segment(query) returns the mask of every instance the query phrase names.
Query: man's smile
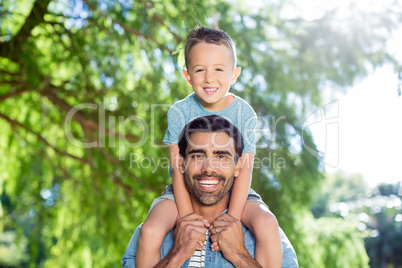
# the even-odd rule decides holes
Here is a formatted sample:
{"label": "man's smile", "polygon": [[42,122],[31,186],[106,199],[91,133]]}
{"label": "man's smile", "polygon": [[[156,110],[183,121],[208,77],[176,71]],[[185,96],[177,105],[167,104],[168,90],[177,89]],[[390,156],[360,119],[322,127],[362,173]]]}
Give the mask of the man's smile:
{"label": "man's smile", "polygon": [[220,184],[221,181],[219,180],[214,180],[201,179],[197,180],[201,190],[205,192],[211,192],[217,189]]}
{"label": "man's smile", "polygon": [[202,191],[207,192],[211,192],[217,189],[223,180],[224,182],[225,180],[226,179],[222,176],[217,174],[210,175],[202,174],[198,174],[193,176],[193,179],[197,181],[199,186]]}

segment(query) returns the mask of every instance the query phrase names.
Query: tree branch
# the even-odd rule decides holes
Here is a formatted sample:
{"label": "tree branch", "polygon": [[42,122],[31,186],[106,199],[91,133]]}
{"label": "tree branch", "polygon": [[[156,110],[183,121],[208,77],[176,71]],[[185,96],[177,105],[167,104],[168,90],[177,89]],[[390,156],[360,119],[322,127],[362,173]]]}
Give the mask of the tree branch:
{"label": "tree branch", "polygon": [[[0,117],[7,121],[12,127],[16,126],[23,129],[29,133],[33,135],[47,146],[54,150],[58,155],[68,157],[77,160],[82,163],[87,165],[92,166],[90,161],[86,159],[78,157],[62,151],[57,148],[48,142],[47,140],[37,133],[33,131],[26,126],[17,121],[10,118],[4,114],[0,113]],[[113,178],[113,183],[119,186],[124,189],[127,194],[131,195],[133,190],[130,186],[127,185],[119,178],[115,176]],[[101,152],[105,155],[110,163],[123,167],[122,163],[113,156],[109,154],[102,150]],[[135,179],[138,180],[143,184],[149,186],[149,181],[138,178]],[[128,171],[127,171],[131,176],[131,178],[135,178],[135,175]]]}
{"label": "tree branch", "polygon": [[[32,91],[32,89],[28,89],[27,88],[20,90],[11,92],[0,96],[0,102],[1,102],[9,98],[15,97],[22,94],[23,93],[27,92]],[[19,85],[22,83],[14,81],[9,81],[11,82],[0,82],[0,84],[2,83],[14,85]]]}
{"label": "tree branch", "polygon": [[1,73],[14,77],[19,77],[19,74],[18,73],[14,73],[7,70],[3,70],[5,69],[1,70],[0,69],[0,73]]}
{"label": "tree branch", "polygon": [[[139,37],[142,37],[146,39],[150,40],[155,43],[160,47],[165,50],[169,51],[170,54],[172,54],[175,52],[166,46],[158,43],[155,39],[154,37],[147,35],[137,30],[127,26],[123,23],[118,20],[114,19],[113,18],[113,23],[116,23],[122,27],[126,32],[133,34]],[[91,3],[87,0],[83,0],[92,11],[96,11],[99,12],[100,15],[105,18],[111,18],[106,15],[106,14],[99,10]]]}
{"label": "tree branch", "polygon": [[16,126],[21,128],[33,135],[36,136],[37,139],[41,141],[46,145],[54,150],[58,155],[69,157],[79,161],[85,164],[90,165],[90,164],[86,159],[80,158],[78,157],[62,151],[50,144],[47,140],[37,133],[33,131],[24,125],[17,121],[12,119],[5,115],[1,113],[0,114],[0,118],[2,118],[8,122],[11,126]]}
{"label": "tree branch", "polygon": [[[125,135],[118,133],[116,133],[108,128],[104,128],[100,126],[92,120],[86,119],[84,115],[79,111],[78,111],[73,114],[73,119],[80,123],[82,127],[88,130],[93,131],[103,132],[107,135],[125,139],[133,141],[139,141],[138,137],[130,135]],[[40,94],[48,99],[62,110],[68,113],[75,108],[70,105],[64,100],[58,97],[54,92],[54,91],[59,88],[54,86],[50,85],[45,89],[40,91]]]}
{"label": "tree branch", "polygon": [[163,18],[156,14],[154,7],[153,9],[153,3],[150,1],[146,3],[142,0],[138,0],[147,8],[150,9],[155,12],[154,13],[153,16],[155,17],[156,21],[165,27],[173,36],[178,43],[182,42],[183,40],[183,38],[174,32],[165,24]]}
{"label": "tree branch", "polygon": [[34,4],[30,14],[29,14],[19,32],[8,42],[0,43],[0,56],[11,59],[17,61],[20,56],[19,52],[21,51],[20,47],[24,42],[28,38],[31,36],[31,33],[34,28],[41,23],[44,22],[44,16],[47,12],[47,8],[51,0],[37,0]]}

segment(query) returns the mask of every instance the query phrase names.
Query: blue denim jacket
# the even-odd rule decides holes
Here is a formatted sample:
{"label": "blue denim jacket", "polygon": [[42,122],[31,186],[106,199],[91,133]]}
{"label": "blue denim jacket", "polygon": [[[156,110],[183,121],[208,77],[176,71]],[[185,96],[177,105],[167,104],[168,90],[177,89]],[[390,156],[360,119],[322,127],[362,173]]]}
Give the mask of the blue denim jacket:
{"label": "blue denim jacket", "polygon": [[[231,263],[224,258],[221,252],[215,252],[211,251],[211,241],[210,237],[207,241],[205,257],[205,268],[220,267],[224,268],[227,267],[234,267]],[[297,258],[294,250],[290,242],[281,228],[280,233],[282,243],[283,257],[282,268],[298,268]],[[135,267],[137,244],[142,223],[135,231],[131,239],[121,260],[122,268]],[[247,228],[243,226],[243,230],[245,237],[245,246],[251,256],[254,257],[255,245],[256,244],[254,236]],[[165,236],[161,249],[161,257],[164,258],[169,252],[173,245],[174,241],[173,237],[174,229]],[[182,267],[189,267],[189,260],[187,260]]]}

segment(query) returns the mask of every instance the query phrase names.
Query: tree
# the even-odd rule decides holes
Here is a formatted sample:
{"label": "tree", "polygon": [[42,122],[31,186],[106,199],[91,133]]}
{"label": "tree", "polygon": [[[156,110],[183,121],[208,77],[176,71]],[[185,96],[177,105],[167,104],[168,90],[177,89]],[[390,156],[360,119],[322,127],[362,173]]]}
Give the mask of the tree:
{"label": "tree", "polygon": [[337,11],[329,12],[316,21],[306,21],[297,16],[291,19],[280,16],[282,10],[290,4],[285,1],[250,9],[245,2],[167,1],[59,1],[5,1],[1,3],[0,50],[0,146],[6,157],[0,157],[1,183],[14,208],[9,226],[28,237],[31,263],[46,266],[81,266],[116,267],[135,226],[144,219],[152,201],[170,181],[167,171],[168,152],[162,141],[166,126],[166,113],[169,105],[190,93],[191,89],[181,77],[183,43],[188,30],[199,24],[211,26],[218,25],[232,36],[238,48],[239,62],[244,72],[232,90],[249,101],[257,112],[266,131],[261,136],[257,157],[261,166],[255,168],[253,185],[273,210],[299,253],[300,265],[307,267],[310,253],[299,239],[302,230],[294,226],[308,208],[312,194],[323,179],[319,155],[310,133],[303,126],[303,118],[322,103],[320,92],[324,84],[348,85],[367,72],[366,66],[377,66],[392,59],[379,45],[386,41],[389,35],[381,29],[393,29],[398,11],[396,7],[385,14],[364,14],[352,7],[350,17],[341,19],[350,23],[349,27],[341,26]]}
{"label": "tree", "polygon": [[314,198],[312,204],[311,210],[315,218],[319,218],[325,216],[334,216],[330,211],[330,205],[335,203],[346,202],[353,202],[366,197],[372,194],[372,191],[364,180],[361,174],[347,174],[339,169],[338,171],[332,174],[326,174],[325,182],[320,190],[315,193]]}
{"label": "tree", "polygon": [[[387,267],[391,265],[394,267],[398,267],[402,266],[402,260],[400,253],[402,250],[402,217],[400,211],[402,200],[401,195],[401,183],[394,184],[381,184],[376,187],[376,193],[371,197],[367,203],[371,205],[363,211],[370,216],[370,220],[366,222],[368,227],[371,231],[370,236],[366,238],[366,249],[370,259],[370,267]],[[353,213],[358,213],[361,211],[358,210]]]}
{"label": "tree", "polygon": [[[402,260],[399,253],[402,249],[401,239],[402,237],[402,218],[400,213],[401,201],[401,183],[391,184],[381,184],[367,192],[367,187],[362,187],[357,175],[346,175],[342,172],[338,172],[331,178],[337,178],[326,185],[332,191],[324,192],[317,196],[317,200],[326,200],[326,204],[325,211],[318,220],[327,222],[326,226],[338,221],[342,218],[344,223],[338,223],[338,227],[346,224],[360,231],[360,236],[353,231],[350,236],[364,238],[367,254],[370,258],[370,267],[387,267],[389,266],[398,267],[402,264]],[[353,186],[344,188],[348,184]],[[343,235],[348,232],[339,232]],[[317,206],[316,204],[313,208],[313,212]],[[354,196],[349,194],[355,192]],[[335,187],[336,184],[341,187]],[[348,239],[342,239],[343,242]],[[354,187],[355,191],[351,191]]]}

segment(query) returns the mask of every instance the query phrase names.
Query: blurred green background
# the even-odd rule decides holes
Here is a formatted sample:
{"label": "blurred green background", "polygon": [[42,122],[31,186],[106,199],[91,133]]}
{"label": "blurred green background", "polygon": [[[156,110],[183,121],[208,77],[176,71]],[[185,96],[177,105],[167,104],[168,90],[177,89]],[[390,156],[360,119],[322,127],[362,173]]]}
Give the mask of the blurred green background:
{"label": "blurred green background", "polygon": [[402,66],[387,49],[388,42],[402,22],[402,4],[397,1],[384,1],[370,11],[362,9],[352,2],[347,6],[325,10],[313,19],[306,19],[295,1],[224,1],[140,0],[134,1],[0,0],[0,17],[0,267],[120,267],[120,259],[136,226],[145,219],[152,200],[159,195],[170,180],[167,170],[168,150],[162,141],[167,125],[166,113],[170,105],[192,92],[180,73],[184,64],[182,51],[187,32],[197,25],[218,27],[228,32],[236,44],[241,75],[231,91],[248,101],[258,114],[262,130],[259,140],[252,186],[266,201],[294,246],[298,256],[300,267],[402,267],[402,243],[401,184],[383,184],[373,188],[368,186],[360,174],[325,173],[325,161],[314,143],[312,133],[303,126],[307,116],[336,97],[322,94],[329,87],[332,93],[342,92],[373,70],[385,64],[392,65],[396,74]]}

